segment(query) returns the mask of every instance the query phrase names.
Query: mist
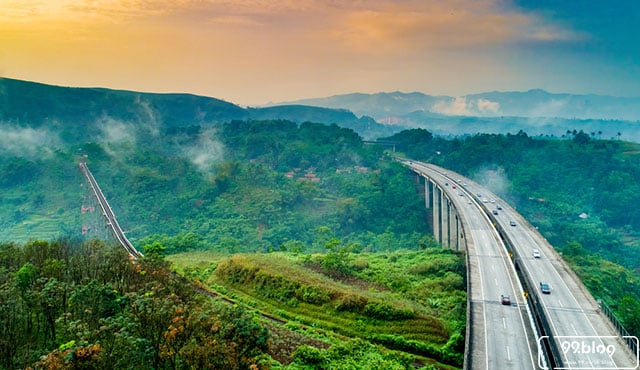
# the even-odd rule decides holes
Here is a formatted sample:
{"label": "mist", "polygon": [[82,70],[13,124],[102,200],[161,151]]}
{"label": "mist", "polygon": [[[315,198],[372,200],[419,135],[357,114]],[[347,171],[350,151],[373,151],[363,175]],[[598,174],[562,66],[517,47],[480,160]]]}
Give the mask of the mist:
{"label": "mist", "polygon": [[4,126],[0,126],[0,152],[6,155],[12,155],[17,157],[21,157],[29,159],[41,159],[49,157],[55,150],[61,147],[61,141],[58,134],[50,131],[46,128],[39,128]]}
{"label": "mist", "polygon": [[204,173],[211,173],[215,164],[221,162],[224,158],[225,149],[223,143],[217,139],[217,131],[212,127],[201,132],[194,143],[186,145],[180,145],[180,151],[182,156],[186,158],[198,168],[198,170]]}
{"label": "mist", "polygon": [[514,206],[516,197],[511,196],[511,183],[502,167],[493,165],[486,165],[479,168],[476,173],[472,177],[473,180],[486,187],[492,192]]}

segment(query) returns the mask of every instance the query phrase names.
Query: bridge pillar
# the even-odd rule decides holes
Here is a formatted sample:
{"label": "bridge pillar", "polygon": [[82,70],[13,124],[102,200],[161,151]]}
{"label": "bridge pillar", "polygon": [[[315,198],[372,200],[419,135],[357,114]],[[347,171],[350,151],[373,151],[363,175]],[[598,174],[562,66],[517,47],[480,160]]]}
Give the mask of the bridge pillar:
{"label": "bridge pillar", "polygon": [[432,194],[433,233],[435,238],[438,243],[442,243],[442,236],[441,232],[442,216],[441,208],[442,202],[442,193],[441,189],[434,184]]}
{"label": "bridge pillar", "polygon": [[441,188],[427,176],[423,175],[424,179],[425,208],[432,210],[426,215],[430,215],[434,238],[444,247],[456,250],[466,249],[466,240],[464,239],[463,226],[458,214],[452,202]]}
{"label": "bridge pillar", "polygon": [[443,247],[450,248],[451,244],[450,231],[450,223],[452,207],[451,202],[444,192],[442,192],[442,206],[441,210],[442,216],[441,222],[442,234],[442,239],[441,244],[442,242]]}
{"label": "bridge pillar", "polygon": [[448,200],[449,207],[448,224],[448,228],[449,234],[448,232],[449,242],[447,246],[451,249],[457,250],[457,224],[456,226],[457,218],[457,212],[452,203],[451,200]]}
{"label": "bridge pillar", "polygon": [[458,251],[459,251],[461,246],[460,241],[460,226],[461,228],[460,222],[457,211],[456,212],[454,208],[454,214],[452,218],[451,219],[451,227],[450,227],[452,231],[451,234],[452,242],[451,249]]}
{"label": "bridge pillar", "polygon": [[433,184],[428,177],[424,177],[425,183],[424,187],[425,189],[425,206],[428,210],[432,208],[432,194]]}

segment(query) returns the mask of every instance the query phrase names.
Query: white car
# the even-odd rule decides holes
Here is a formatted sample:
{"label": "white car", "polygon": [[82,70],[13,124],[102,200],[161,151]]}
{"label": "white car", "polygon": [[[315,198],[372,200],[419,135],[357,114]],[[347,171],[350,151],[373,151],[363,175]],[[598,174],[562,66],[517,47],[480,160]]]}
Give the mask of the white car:
{"label": "white car", "polygon": [[541,258],[541,255],[539,250],[537,249],[533,249],[532,253],[534,258]]}

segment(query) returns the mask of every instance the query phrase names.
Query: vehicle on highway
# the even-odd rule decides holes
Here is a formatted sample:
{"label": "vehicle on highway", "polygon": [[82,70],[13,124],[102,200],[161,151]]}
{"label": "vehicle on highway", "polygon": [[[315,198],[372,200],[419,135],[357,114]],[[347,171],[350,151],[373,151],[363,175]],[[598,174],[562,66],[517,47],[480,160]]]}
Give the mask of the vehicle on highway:
{"label": "vehicle on highway", "polygon": [[498,210],[502,210],[502,206],[498,205],[496,205],[496,207]]}
{"label": "vehicle on highway", "polygon": [[510,296],[508,295],[501,295],[501,304],[506,305],[511,305]]}
{"label": "vehicle on highway", "polygon": [[498,215],[498,211],[499,210],[495,209],[491,212],[495,215]]}
{"label": "vehicle on highway", "polygon": [[516,226],[516,222],[512,220],[510,222],[510,226]]}
{"label": "vehicle on highway", "polygon": [[540,282],[540,288],[542,293],[545,294],[549,294],[551,293],[551,289],[548,283],[542,282]]}
{"label": "vehicle on highway", "polygon": [[541,255],[539,250],[537,249],[533,249],[532,253],[534,258],[541,258]]}

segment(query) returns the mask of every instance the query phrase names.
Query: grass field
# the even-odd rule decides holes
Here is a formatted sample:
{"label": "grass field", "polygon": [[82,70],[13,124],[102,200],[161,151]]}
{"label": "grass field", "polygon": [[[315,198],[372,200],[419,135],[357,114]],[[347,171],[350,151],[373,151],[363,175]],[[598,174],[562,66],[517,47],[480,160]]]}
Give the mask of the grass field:
{"label": "grass field", "polygon": [[[461,367],[466,306],[464,257],[445,250],[434,249],[425,251],[403,251],[384,253],[358,254],[349,256],[348,273],[340,273],[323,269],[322,262],[326,255],[300,255],[285,253],[224,255],[206,251],[183,253],[167,257],[178,271],[233,299],[261,312],[280,318],[290,327],[301,328],[316,340],[318,335],[325,338],[357,338],[414,356],[422,363],[430,363],[437,368]],[[296,349],[288,348],[292,354]]]}

